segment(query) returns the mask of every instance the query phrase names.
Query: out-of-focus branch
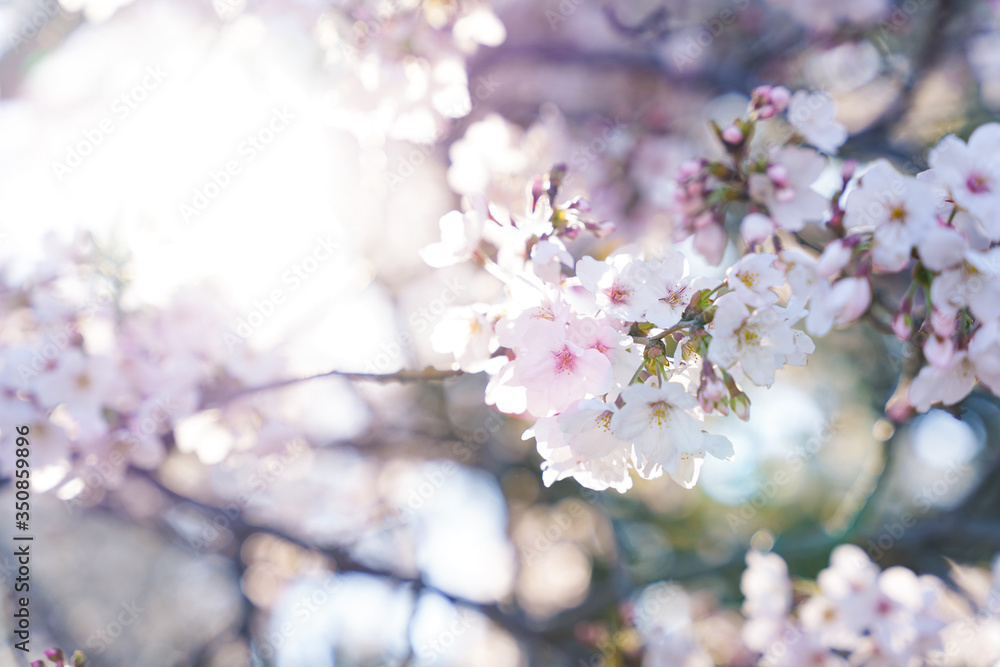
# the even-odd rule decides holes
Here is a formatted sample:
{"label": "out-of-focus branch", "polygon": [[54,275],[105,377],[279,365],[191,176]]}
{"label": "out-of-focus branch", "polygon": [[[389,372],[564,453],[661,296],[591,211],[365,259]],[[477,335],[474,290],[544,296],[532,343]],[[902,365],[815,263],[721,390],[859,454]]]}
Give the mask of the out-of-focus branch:
{"label": "out-of-focus branch", "polygon": [[[318,545],[275,526],[250,523],[243,515],[229,516],[228,529],[232,532],[236,541],[241,543],[255,533],[269,535],[300,548],[320,554],[334,562],[338,573],[350,572],[368,575],[412,586],[417,591],[430,591],[445,598],[454,604],[474,610],[520,639],[555,645],[550,635],[566,634],[560,629],[552,633],[542,626],[532,623],[521,610],[508,611],[495,604],[482,603],[451,593],[425,581],[419,574],[415,577],[402,575],[397,571],[368,564],[354,557],[348,547],[338,546]],[[225,508],[190,498],[168,487],[154,475],[146,471],[134,470],[133,472],[152,484],[162,493],[176,502],[186,502],[208,512],[225,513]]]}
{"label": "out-of-focus branch", "polygon": [[218,396],[209,395],[204,402],[204,407],[215,407],[244,396],[285,387],[318,379],[330,377],[338,377],[353,381],[392,382],[428,382],[441,381],[467,374],[460,370],[439,370],[430,368],[420,371],[403,371],[387,374],[380,374],[345,372],[336,370],[300,378],[293,378],[272,382],[261,386],[243,388],[229,393],[220,392]]}
{"label": "out-of-focus branch", "polygon": [[[949,41],[941,36],[947,29],[955,17],[955,0],[938,0],[934,8],[932,16],[927,20],[924,37],[921,47],[912,60],[912,66],[895,100],[864,130],[851,137],[845,148],[844,155],[852,155],[859,153],[909,160],[913,157],[892,146],[889,137],[892,129],[905,118],[912,105],[914,96],[919,85],[925,78],[930,69],[940,58]],[[956,40],[956,44],[963,44],[965,40]]]}

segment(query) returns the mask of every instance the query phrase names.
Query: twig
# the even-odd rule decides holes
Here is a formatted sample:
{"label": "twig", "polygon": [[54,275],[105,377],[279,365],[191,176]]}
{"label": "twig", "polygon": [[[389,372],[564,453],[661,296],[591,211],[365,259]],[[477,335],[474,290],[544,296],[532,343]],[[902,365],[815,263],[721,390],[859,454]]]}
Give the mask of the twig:
{"label": "twig", "polygon": [[389,374],[360,373],[337,371],[330,371],[300,378],[291,378],[254,387],[247,387],[218,398],[209,398],[205,403],[206,407],[220,405],[240,397],[252,394],[281,388],[317,379],[329,377],[338,377],[350,380],[380,382],[429,382],[440,381],[468,374],[464,371],[458,370],[445,370],[427,369],[422,371],[401,371]]}

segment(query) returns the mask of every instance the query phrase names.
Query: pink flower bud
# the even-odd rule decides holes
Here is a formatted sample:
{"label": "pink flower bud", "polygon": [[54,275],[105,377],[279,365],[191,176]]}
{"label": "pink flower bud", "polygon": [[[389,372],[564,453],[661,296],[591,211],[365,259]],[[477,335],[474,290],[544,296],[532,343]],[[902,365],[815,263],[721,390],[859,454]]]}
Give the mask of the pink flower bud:
{"label": "pink flower bud", "polygon": [[700,161],[694,160],[687,160],[680,165],[679,172],[680,179],[687,178],[693,176],[701,171],[702,165]]}
{"label": "pink flower bud", "polygon": [[770,103],[775,107],[778,112],[782,112],[787,109],[791,96],[790,90],[783,86],[776,86],[771,90],[770,99]]}
{"label": "pink flower bud", "polygon": [[761,106],[771,103],[771,86],[757,86],[750,95],[751,103],[751,109],[753,108],[753,104],[755,103]]}
{"label": "pink flower bud", "polygon": [[845,267],[850,260],[852,255],[852,249],[841,240],[837,240],[830,243],[824,250],[817,264],[817,273],[822,277],[829,278],[837,273]]}
{"label": "pink flower bud", "polygon": [[781,203],[789,203],[795,199],[796,195],[795,189],[790,187],[779,188],[775,193],[775,199]]}
{"label": "pink flower bud", "polygon": [[841,174],[845,183],[849,181],[853,176],[858,166],[858,161],[854,159],[848,159],[842,164]]}
{"label": "pink flower bud", "polygon": [[908,400],[907,392],[903,391],[898,391],[890,399],[885,408],[886,417],[891,421],[898,424],[908,421],[914,411],[912,404]]}
{"label": "pink flower bud", "polygon": [[705,400],[711,403],[719,402],[727,393],[724,383],[713,373],[709,375],[702,374],[702,381],[698,391],[699,395]]}
{"label": "pink flower bud", "polygon": [[734,414],[740,419],[744,421],[748,421],[749,417],[750,402],[746,394],[740,393],[730,399],[730,405]]}
{"label": "pink flower bud", "polygon": [[860,318],[867,310],[871,304],[872,295],[870,282],[864,277],[852,277],[843,279],[834,284],[834,289],[844,289],[846,298],[843,306],[834,320],[839,327],[853,322]]}
{"label": "pink flower bud", "polygon": [[705,211],[696,217],[693,222],[694,229],[699,230],[708,228],[716,225],[715,216],[709,211]]}
{"label": "pink flower bud", "polygon": [[944,370],[949,367],[954,355],[954,344],[951,338],[941,338],[934,335],[928,337],[924,344],[923,349],[924,355],[928,362],[936,368]]}
{"label": "pink flower bud", "polygon": [[596,223],[590,223],[586,226],[597,238],[602,239],[614,232],[617,224],[612,221],[603,221]]}
{"label": "pink flower bud", "polygon": [[781,164],[772,164],[767,167],[766,172],[768,176],[775,184],[779,188],[787,187],[789,184],[787,168]]}
{"label": "pink flower bud", "polygon": [[544,188],[543,181],[541,176],[536,176],[531,186],[532,208],[533,213],[536,209],[538,200],[544,193]]}
{"label": "pink flower bud", "polygon": [[698,229],[695,233],[693,241],[693,245],[696,251],[700,254],[712,265],[718,265],[722,260],[726,248],[727,236],[723,226],[716,224]]}
{"label": "pink flower bud", "polygon": [[758,118],[764,120],[771,118],[777,113],[776,108],[772,105],[768,104],[763,106],[758,112]]}
{"label": "pink flower bud", "polygon": [[932,330],[936,336],[944,338],[950,338],[955,332],[957,325],[955,318],[937,309],[933,309],[930,317]]}
{"label": "pink flower bud", "polygon": [[900,340],[905,341],[912,335],[913,321],[911,316],[901,312],[897,312],[892,321],[892,329],[894,333]]}
{"label": "pink flower bud", "polygon": [[727,143],[733,145],[739,145],[743,140],[744,136],[742,131],[734,125],[730,125],[723,130],[720,137]]}
{"label": "pink flower bud", "polygon": [[741,223],[740,229],[741,235],[745,242],[750,245],[761,242],[770,237],[776,231],[776,225],[769,217],[759,212],[747,214]]}

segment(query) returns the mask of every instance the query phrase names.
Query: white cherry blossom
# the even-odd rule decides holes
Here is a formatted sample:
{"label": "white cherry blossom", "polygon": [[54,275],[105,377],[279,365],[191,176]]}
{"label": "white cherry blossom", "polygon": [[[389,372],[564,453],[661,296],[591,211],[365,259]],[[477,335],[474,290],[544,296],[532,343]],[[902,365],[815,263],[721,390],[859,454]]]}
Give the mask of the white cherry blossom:
{"label": "white cherry blossom", "polygon": [[779,296],[771,289],[782,286],[785,282],[785,275],[773,265],[778,256],[770,253],[748,254],[731,266],[727,271],[727,284],[745,305],[752,307],[766,306],[777,302]]}
{"label": "white cherry blossom", "polygon": [[980,222],[987,237],[992,240],[1000,240],[1000,124],[990,123],[977,128],[966,143],[952,135],[945,136],[929,153],[928,161],[934,176],[948,188],[956,204],[969,212]]}
{"label": "white cherry blossom", "polygon": [[835,119],[836,113],[836,105],[833,99],[824,93],[799,90],[792,95],[787,112],[788,121],[803,137],[808,143],[830,154],[836,154],[839,148],[846,140],[848,135],[846,127]]}
{"label": "white cherry blossom", "polygon": [[790,231],[800,231],[809,223],[820,223],[828,211],[828,201],[811,187],[826,166],[827,160],[814,150],[790,146],[773,150],[770,155],[770,165],[765,174],[755,173],[750,176],[749,183],[750,195],[757,202],[766,207],[771,218],[781,228]]}
{"label": "white cherry blossom", "polygon": [[794,334],[785,311],[779,307],[771,306],[751,311],[734,292],[719,297],[716,303],[717,309],[711,328],[713,336],[708,349],[708,358],[714,363],[728,370],[739,364],[742,371],[754,383],[763,386],[770,386],[774,381],[775,371],[803,352],[808,353],[812,352],[812,342],[807,336]]}
{"label": "white cherry blossom", "polygon": [[652,271],[646,263],[628,254],[622,253],[609,257],[607,261],[601,262],[589,256],[585,256],[577,262],[576,273],[583,286],[595,295],[597,305],[609,316],[628,321],[641,321],[648,306],[656,299],[650,285]]}
{"label": "white cherry blossom", "polygon": [[724,437],[706,433],[701,428],[703,424],[695,397],[688,393],[680,383],[665,382],[659,387],[637,384],[627,388],[620,394],[625,404],[612,418],[611,427],[616,436],[633,444],[636,469],[642,477],[649,479],[659,477],[665,470],[678,483],[687,488],[693,487],[697,480],[702,461],[706,453],[728,461],[733,455],[732,444]]}
{"label": "white cherry blossom", "polygon": [[525,439],[532,437],[536,439],[538,451],[543,457],[543,482],[548,486],[557,481],[573,476],[582,486],[596,490],[611,488],[623,493],[633,486],[629,472],[630,444],[616,437],[609,424],[617,409],[614,404],[588,398],[574,403],[557,416],[542,418],[523,435]]}
{"label": "white cherry blossom", "polygon": [[874,229],[873,262],[880,269],[893,272],[903,269],[910,260],[911,249],[920,243],[930,230],[936,226],[935,199],[926,187],[913,178],[902,175],[886,160],[880,158],[861,178],[859,187],[850,193],[847,199],[844,223],[848,229]]}
{"label": "white cherry blossom", "polygon": [[607,356],[596,349],[584,349],[569,341],[566,335],[566,327],[560,323],[541,320],[531,324],[525,336],[525,340],[514,362],[513,381],[527,389],[527,408],[530,413],[539,417],[563,410],[573,401],[607,393],[612,387],[612,366]]}

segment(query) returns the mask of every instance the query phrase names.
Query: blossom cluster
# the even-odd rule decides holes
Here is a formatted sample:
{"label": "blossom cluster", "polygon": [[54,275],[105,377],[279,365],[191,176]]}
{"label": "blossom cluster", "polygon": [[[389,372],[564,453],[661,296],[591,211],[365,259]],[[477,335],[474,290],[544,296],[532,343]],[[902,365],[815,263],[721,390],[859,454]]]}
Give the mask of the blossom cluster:
{"label": "blossom cluster", "polygon": [[[890,310],[888,324],[900,339],[921,350],[926,363],[909,387],[909,405],[922,412],[939,402],[949,406],[966,397],[978,381],[992,391],[998,387],[1000,362],[998,338],[1000,275],[996,245],[1000,238],[997,210],[1000,170],[994,154],[1000,140],[1000,124],[978,127],[966,143],[949,134],[928,154],[929,169],[913,177],[901,173],[885,159],[875,160],[855,179],[859,166],[851,160],[842,165],[842,188],[828,200],[812,188],[828,162],[816,149],[791,144],[798,138],[831,154],[848,136],[834,119],[831,100],[801,91],[792,96],[780,87],[756,90],[749,116],[718,132],[732,159],[732,168],[721,161],[703,161],[682,171],[685,187],[678,196],[684,217],[678,235],[693,234],[695,246],[714,263],[720,261],[727,240],[723,226],[732,201],[746,204],[746,212],[739,224],[742,238],[751,253],[771,244],[789,267],[788,280],[794,294],[809,310],[805,328],[812,334],[823,335],[833,326],[855,321],[872,306],[873,289],[889,284],[888,275],[910,272],[910,280],[896,308]],[[799,136],[759,153],[747,145],[758,121],[784,109]],[[811,244],[802,241],[807,230],[824,235]]]}
{"label": "blossom cluster", "polygon": [[[679,172],[675,206],[675,242],[686,241],[710,263],[719,264],[736,242],[743,250],[721,279],[690,275],[687,258],[676,246],[648,258],[639,246],[624,246],[607,255],[570,252],[587,232],[603,239],[614,225],[587,221],[590,204],[580,197],[560,202],[559,191],[568,171],[563,164],[533,181],[522,216],[492,205],[482,197],[467,197],[469,211],[453,211],[441,219],[442,240],[422,251],[427,263],[440,267],[472,258],[504,283],[506,300],[463,308],[438,328],[434,341],[438,351],[455,353],[457,368],[491,375],[485,400],[503,412],[537,420],[524,434],[536,439],[547,484],[571,476],[590,489],[630,489],[632,468],[644,479],[667,473],[684,487],[694,486],[706,454],[727,460],[733,453],[729,441],[704,430],[706,414],[749,416],[746,383],[770,388],[778,368],[804,365],[817,337],[866,317],[922,350],[927,363],[909,386],[909,406],[925,412],[933,403],[953,404],[969,393],[977,380],[990,389],[1000,380],[1000,286],[992,244],[1000,239],[1000,221],[996,218],[1000,164],[994,160],[1000,125],[984,125],[965,143],[949,135],[930,154],[930,169],[915,177],[902,174],[884,159],[861,168],[851,160],[836,169],[830,161],[849,134],[836,119],[834,100],[823,94],[765,86],[755,90],[745,116],[724,127],[713,125],[725,157],[685,162]],[[899,305],[886,316],[879,297],[890,276],[908,271],[911,278]],[[819,192],[817,180],[832,169],[841,185],[831,197]]]}
{"label": "blossom cluster", "polygon": [[[222,413],[208,404],[239,389],[284,378],[281,358],[257,353],[231,331],[224,302],[209,289],[182,289],[163,307],[126,308],[123,304],[128,274],[108,258],[89,235],[81,235],[67,243],[50,236],[47,241],[48,261],[38,264],[28,276],[4,275],[0,287],[0,302],[12,325],[0,336],[0,415],[4,424],[27,424],[34,446],[32,484],[36,492],[55,490],[62,499],[88,505],[100,500],[106,491],[121,487],[129,467],[153,471],[165,461],[171,446],[195,454],[205,463],[217,462],[233,451],[253,444],[266,453],[297,434],[277,403],[262,404],[250,398],[230,403]],[[206,420],[227,434],[224,445],[206,435]],[[13,474],[13,449],[0,463],[3,472]]]}
{"label": "blossom cluster", "polygon": [[[790,579],[787,563],[777,554],[749,550],[740,586],[744,597],[742,616],[730,632],[724,662],[774,667],[871,665],[900,666],[938,664],[994,664],[1000,654],[995,638],[1000,627],[1000,560],[995,560],[991,577],[955,575],[949,584],[934,575],[918,575],[906,567],[896,566],[881,570],[860,547],[846,543],[832,550],[829,566],[820,572],[815,581]],[[678,586],[671,586],[669,604],[659,603],[651,593],[664,584],[654,584],[638,597],[630,614],[645,643],[644,665],[715,665],[721,657],[708,650],[709,621],[715,621],[715,637],[723,618],[701,618],[692,609],[689,596]]]}

